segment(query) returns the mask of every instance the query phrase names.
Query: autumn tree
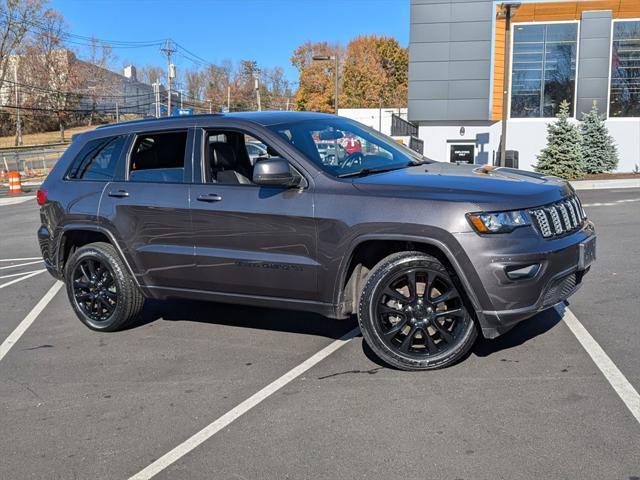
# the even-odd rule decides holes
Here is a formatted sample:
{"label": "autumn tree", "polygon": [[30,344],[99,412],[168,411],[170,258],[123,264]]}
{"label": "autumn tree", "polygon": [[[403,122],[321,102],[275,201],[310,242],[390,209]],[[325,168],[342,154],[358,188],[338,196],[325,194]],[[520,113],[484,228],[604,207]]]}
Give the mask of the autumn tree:
{"label": "autumn tree", "polygon": [[291,59],[292,63],[299,71],[299,86],[296,96],[297,109],[330,112],[334,112],[335,62],[313,61],[313,55],[339,55],[340,63],[340,92],[339,105],[346,108],[397,107],[405,106],[407,102],[408,66],[408,51],[393,38],[373,35],[365,35],[356,38],[349,43],[345,52],[336,46],[330,46],[325,42],[313,43],[307,42],[296,49]]}
{"label": "autumn tree", "polygon": [[335,82],[335,61],[314,61],[312,57],[316,55],[337,56],[340,61],[338,67],[340,71],[343,57],[341,48],[336,45],[331,46],[326,42],[315,43],[307,42],[295,49],[291,59],[292,65],[299,71],[299,86],[295,98],[296,106],[298,110],[316,111],[334,113]]}
{"label": "autumn tree", "polygon": [[343,86],[341,94],[341,105],[347,108],[397,107],[405,106],[407,101],[407,82],[408,60],[407,50],[401,47],[396,39],[371,35],[358,37],[350,42],[347,49],[343,75]]}

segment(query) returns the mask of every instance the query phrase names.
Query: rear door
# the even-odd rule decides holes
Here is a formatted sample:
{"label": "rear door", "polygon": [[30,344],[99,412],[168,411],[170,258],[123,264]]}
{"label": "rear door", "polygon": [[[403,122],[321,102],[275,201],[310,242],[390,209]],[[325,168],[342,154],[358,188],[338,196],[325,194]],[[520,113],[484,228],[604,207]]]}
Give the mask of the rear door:
{"label": "rear door", "polygon": [[145,286],[161,288],[188,288],[193,286],[193,270],[195,263],[189,208],[189,191],[192,178],[192,155],[193,131],[185,128],[168,131],[144,132],[133,136],[118,179],[111,182],[107,185],[102,196],[99,212],[101,222],[116,238],[139,281]]}
{"label": "rear door", "polygon": [[[247,143],[258,140],[265,144],[255,131],[237,128],[231,131],[222,128],[198,131],[195,158],[200,158],[201,179],[191,187],[191,207],[199,283],[207,291],[257,296],[278,297],[312,300],[317,299],[317,281],[318,269],[312,186],[304,179],[302,188],[291,188],[259,186],[251,182],[252,161],[246,149]],[[235,151],[234,158],[238,163],[236,168],[226,167],[242,173],[243,183],[228,183],[229,175],[219,176],[217,183],[210,172],[212,156],[209,146],[227,142]],[[269,148],[270,155],[276,155],[275,149]]]}

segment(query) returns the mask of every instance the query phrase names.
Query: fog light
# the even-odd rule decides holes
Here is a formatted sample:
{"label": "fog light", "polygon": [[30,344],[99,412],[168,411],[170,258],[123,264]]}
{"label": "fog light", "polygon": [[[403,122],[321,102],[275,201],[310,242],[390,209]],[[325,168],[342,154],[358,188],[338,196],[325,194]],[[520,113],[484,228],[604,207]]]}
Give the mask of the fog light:
{"label": "fog light", "polygon": [[540,264],[532,264],[530,265],[525,265],[509,266],[505,267],[505,272],[508,278],[514,280],[533,278],[538,272],[540,268]]}

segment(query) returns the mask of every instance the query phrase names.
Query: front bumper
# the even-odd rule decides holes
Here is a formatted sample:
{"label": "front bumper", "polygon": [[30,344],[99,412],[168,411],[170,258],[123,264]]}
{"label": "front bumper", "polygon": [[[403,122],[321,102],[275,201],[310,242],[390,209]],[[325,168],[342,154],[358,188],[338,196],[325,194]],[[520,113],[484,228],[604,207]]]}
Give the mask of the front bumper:
{"label": "front bumper", "polygon": [[[505,235],[481,236],[474,233],[457,234],[457,239],[467,254],[479,280],[472,287],[481,301],[480,310],[478,314],[484,337],[494,338],[509,330],[516,324],[556,304],[565,300],[580,288],[584,276],[589,270],[589,266],[582,261],[584,255],[580,253],[585,243],[595,236],[595,229],[592,223],[587,221],[580,230],[564,237],[549,240],[545,240],[530,228],[524,228]],[[512,279],[508,276],[507,271],[530,265],[539,265],[534,275],[529,278]]]}

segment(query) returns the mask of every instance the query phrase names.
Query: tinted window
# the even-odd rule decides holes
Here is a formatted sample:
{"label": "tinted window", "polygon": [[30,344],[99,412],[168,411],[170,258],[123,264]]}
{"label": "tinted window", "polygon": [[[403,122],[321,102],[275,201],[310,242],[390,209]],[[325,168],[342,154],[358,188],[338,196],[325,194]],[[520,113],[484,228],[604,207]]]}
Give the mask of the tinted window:
{"label": "tinted window", "polygon": [[154,182],[182,182],[184,177],[184,163],[187,133],[188,132],[173,132],[142,135],[137,138],[133,148],[129,165],[129,179],[133,181]]}
{"label": "tinted window", "polygon": [[577,42],[577,23],[555,23],[557,24],[514,25],[513,38],[511,102],[511,117],[517,118],[528,117],[554,117],[558,112],[560,103],[565,100],[573,105],[574,101]]}
{"label": "tinted window", "polygon": [[125,140],[123,136],[98,139],[88,142],[82,149],[76,158],[68,175],[67,178],[74,179],[101,181],[108,181],[113,179],[116,165],[124,146]]}
{"label": "tinted window", "polygon": [[613,26],[612,59],[611,71],[610,112],[610,117],[640,117],[640,21],[616,21]]}

